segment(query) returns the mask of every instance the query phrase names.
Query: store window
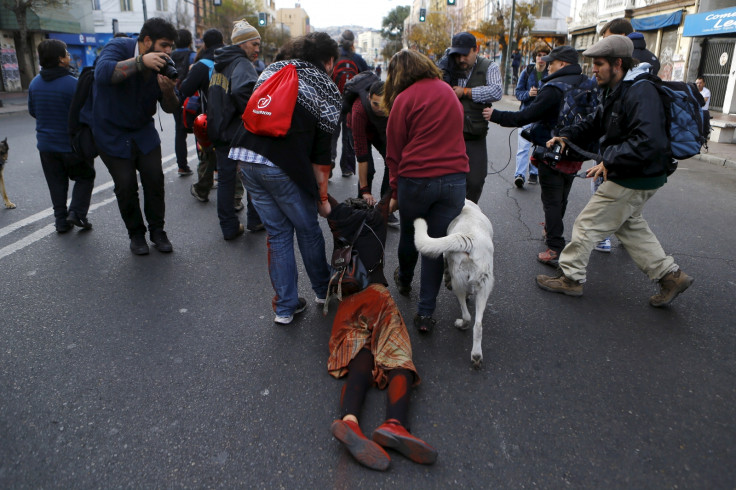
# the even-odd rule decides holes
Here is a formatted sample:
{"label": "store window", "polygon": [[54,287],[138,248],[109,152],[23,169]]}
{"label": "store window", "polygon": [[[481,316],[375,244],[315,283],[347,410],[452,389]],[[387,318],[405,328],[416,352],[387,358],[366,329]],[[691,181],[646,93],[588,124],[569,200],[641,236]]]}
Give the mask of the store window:
{"label": "store window", "polygon": [[676,52],[678,37],[678,29],[676,25],[674,27],[663,29],[662,34],[662,38],[659,55],[658,55],[661,67],[658,76],[663,80],[672,80],[672,75],[674,66],[674,62],[673,58]]}

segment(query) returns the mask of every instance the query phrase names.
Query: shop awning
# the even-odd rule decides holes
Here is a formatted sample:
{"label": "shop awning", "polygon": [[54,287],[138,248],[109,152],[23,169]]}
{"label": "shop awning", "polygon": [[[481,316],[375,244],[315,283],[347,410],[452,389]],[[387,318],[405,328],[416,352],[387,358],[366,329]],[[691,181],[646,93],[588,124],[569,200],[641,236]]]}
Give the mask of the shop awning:
{"label": "shop awning", "polygon": [[723,34],[731,34],[736,33],[736,6],[732,7],[708,12],[689,15],[685,18],[683,36],[689,37],[704,36],[709,36]]}
{"label": "shop awning", "polygon": [[669,14],[665,14],[641,18],[635,18],[630,21],[635,31],[643,31],[656,30],[675,25],[679,26],[682,20],[682,11],[680,10]]}
{"label": "shop awning", "polygon": [[[73,33],[77,34],[81,33],[81,27],[78,21],[69,13],[61,9],[52,12],[48,11],[43,15],[39,15],[30,9],[27,12],[27,27],[29,31],[39,31],[69,33]],[[15,14],[11,10],[2,8],[0,11],[0,29],[9,30],[19,30]]]}

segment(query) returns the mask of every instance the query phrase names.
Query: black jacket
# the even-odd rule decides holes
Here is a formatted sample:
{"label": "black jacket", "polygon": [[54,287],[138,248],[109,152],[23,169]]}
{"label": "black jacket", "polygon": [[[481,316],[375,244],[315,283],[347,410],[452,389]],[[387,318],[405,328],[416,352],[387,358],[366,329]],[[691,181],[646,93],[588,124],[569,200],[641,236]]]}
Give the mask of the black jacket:
{"label": "black jacket", "polygon": [[667,166],[671,159],[668,136],[666,132],[664,108],[657,90],[653,84],[646,82],[633,85],[635,81],[651,77],[643,68],[634,67],[616,87],[601,92],[599,105],[594,113],[579,123],[562,129],[559,134],[575,142],[584,142],[593,139],[599,139],[602,158],[610,179],[623,179],[660,176],[666,173]]}
{"label": "black jacket", "polygon": [[566,66],[542,79],[543,84],[537,95],[528,106],[517,112],[493,110],[490,121],[505,127],[521,127],[531,123],[539,122],[533,130],[533,143],[540,145],[545,144],[551,137],[551,133],[557,122],[563,100],[563,91],[558,87],[546,84],[551,81],[557,81],[575,85],[583,78],[581,67],[577,64]]}
{"label": "black jacket", "polygon": [[242,125],[241,117],[246,107],[258,77],[253,65],[239,46],[231,45],[215,50],[215,70],[209,84],[207,99],[207,112],[208,136],[215,146],[223,146],[228,145],[238,129]]}
{"label": "black jacket", "polygon": [[654,54],[646,49],[646,42],[642,34],[638,32],[635,32],[628,35],[628,36],[632,41],[634,45],[633,57],[641,62],[649,63],[651,67],[648,72],[653,75],[657,75],[660,68],[660,63]]}

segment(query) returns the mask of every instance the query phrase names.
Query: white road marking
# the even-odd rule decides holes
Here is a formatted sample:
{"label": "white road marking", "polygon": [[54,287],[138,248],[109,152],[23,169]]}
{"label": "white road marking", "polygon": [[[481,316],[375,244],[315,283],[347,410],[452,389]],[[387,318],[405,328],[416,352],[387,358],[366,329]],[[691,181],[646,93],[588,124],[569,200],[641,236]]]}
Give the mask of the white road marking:
{"label": "white road marking", "polygon": [[[56,231],[54,224],[50,224],[9,245],[0,249],[0,259],[8,256],[42,239]],[[13,223],[0,229],[0,237],[4,236],[47,217],[53,216],[53,208],[48,208],[35,214]],[[114,184],[111,180],[94,188],[92,195],[112,188]],[[88,210],[93,211],[116,200],[116,196],[113,196],[91,206]],[[164,168],[162,172],[167,173],[175,169],[179,166],[176,163]],[[175,159],[175,154],[171,154],[162,158],[162,163]],[[188,151],[195,149],[195,144],[188,147]],[[196,154],[188,160],[190,161],[197,158]]]}

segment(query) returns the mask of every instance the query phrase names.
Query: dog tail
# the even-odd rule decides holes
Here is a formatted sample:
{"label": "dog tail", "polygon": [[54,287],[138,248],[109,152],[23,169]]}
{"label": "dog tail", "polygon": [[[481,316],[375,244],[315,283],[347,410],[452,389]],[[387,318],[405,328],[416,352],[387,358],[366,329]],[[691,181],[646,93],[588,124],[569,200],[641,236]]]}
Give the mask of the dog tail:
{"label": "dog tail", "polygon": [[416,249],[422,254],[434,258],[438,257],[444,253],[449,252],[464,252],[469,253],[473,248],[473,238],[465,234],[456,233],[440,238],[433,238],[428,236],[428,230],[426,220],[419,218],[414,221],[415,235],[414,237]]}

